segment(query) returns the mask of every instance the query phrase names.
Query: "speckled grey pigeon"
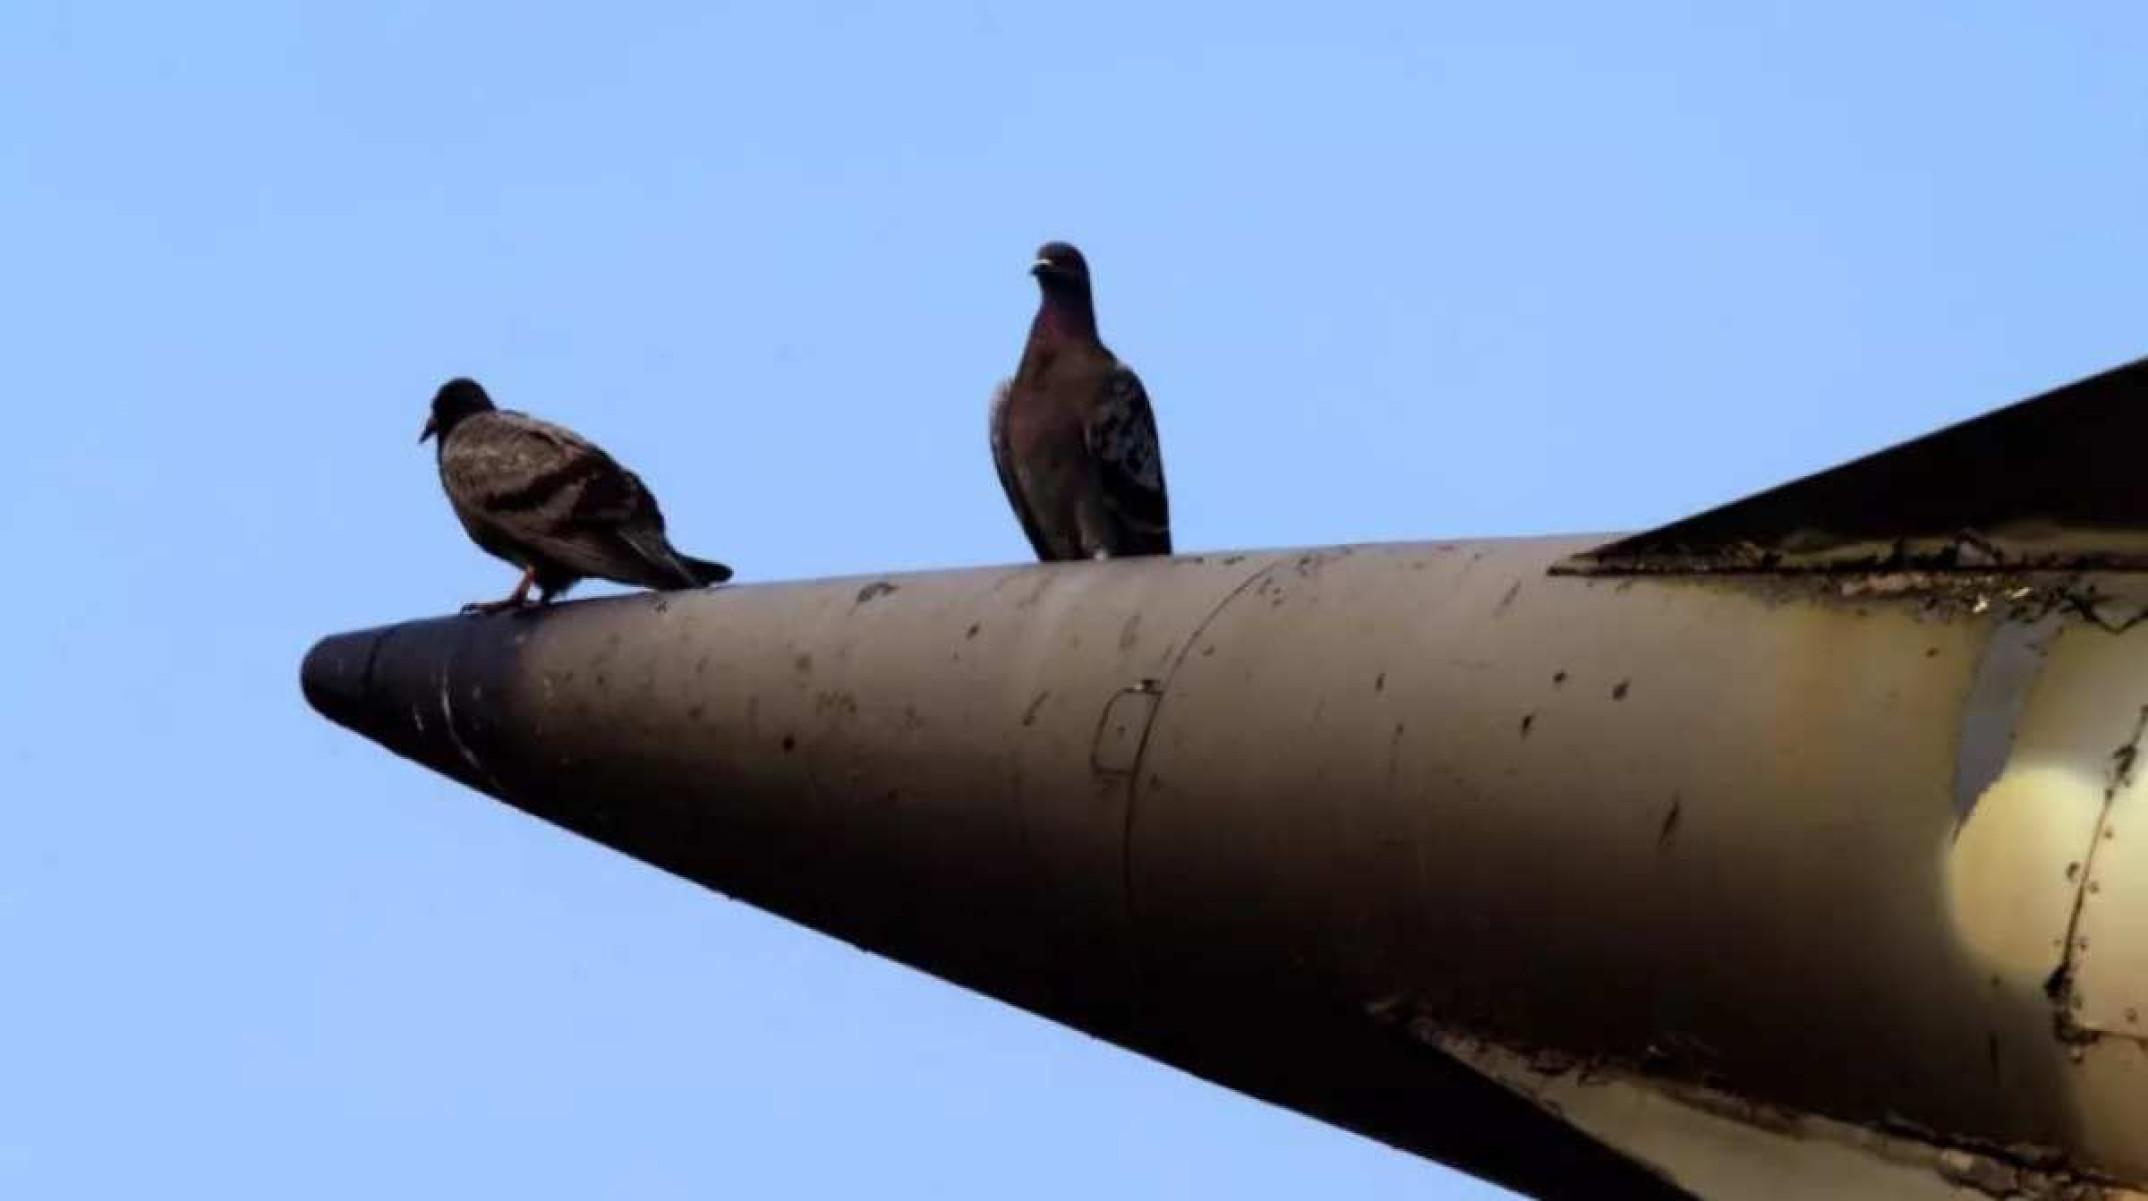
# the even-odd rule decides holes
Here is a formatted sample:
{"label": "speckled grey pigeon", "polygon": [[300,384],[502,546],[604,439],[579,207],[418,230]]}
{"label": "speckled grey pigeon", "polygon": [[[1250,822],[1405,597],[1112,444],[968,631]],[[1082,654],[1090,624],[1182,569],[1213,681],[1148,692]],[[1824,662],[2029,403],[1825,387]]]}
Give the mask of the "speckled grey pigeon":
{"label": "speckled grey pigeon", "polygon": [[484,389],[471,379],[456,378],[439,387],[419,441],[437,437],[437,466],[452,508],[472,540],[489,553],[522,568],[522,578],[509,598],[463,606],[465,612],[492,612],[525,606],[533,583],[542,605],[587,576],[658,589],[698,587],[730,579],[730,567],[682,555],[670,545],[657,501],[640,479],[596,446],[567,429],[516,412],[497,409]]}
{"label": "speckled grey pigeon", "polygon": [[990,436],[997,473],[1016,514],[1040,561],[1171,554],[1167,499],[1157,430],[1148,397],[1138,377],[1099,341],[1087,263],[1075,246],[1053,241],[1040,248],[1031,269],[1041,289],[1041,301],[1015,375],[1000,385],[991,403]]}

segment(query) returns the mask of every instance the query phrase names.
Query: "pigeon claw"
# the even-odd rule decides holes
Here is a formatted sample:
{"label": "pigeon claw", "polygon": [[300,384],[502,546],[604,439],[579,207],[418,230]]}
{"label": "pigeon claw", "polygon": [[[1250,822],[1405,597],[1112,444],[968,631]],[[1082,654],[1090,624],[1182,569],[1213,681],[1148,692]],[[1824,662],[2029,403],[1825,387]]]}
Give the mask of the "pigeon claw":
{"label": "pigeon claw", "polygon": [[511,597],[496,601],[472,602],[462,605],[460,612],[465,615],[491,615],[507,611],[518,611],[535,607],[537,603],[522,597]]}
{"label": "pigeon claw", "polygon": [[536,576],[535,569],[526,566],[515,590],[507,597],[498,601],[469,603],[463,606],[461,612],[465,614],[490,615],[504,611],[525,609],[532,605],[528,596]]}

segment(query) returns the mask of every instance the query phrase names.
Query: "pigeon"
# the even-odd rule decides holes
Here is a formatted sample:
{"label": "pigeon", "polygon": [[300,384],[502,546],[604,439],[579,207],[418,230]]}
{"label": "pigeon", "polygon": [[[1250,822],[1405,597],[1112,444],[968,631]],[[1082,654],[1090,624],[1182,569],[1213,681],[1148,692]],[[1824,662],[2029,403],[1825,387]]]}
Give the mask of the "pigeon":
{"label": "pigeon", "polygon": [[472,540],[485,551],[523,569],[521,580],[507,599],[464,605],[464,613],[489,613],[525,607],[533,583],[541,606],[588,576],[657,589],[699,587],[728,580],[733,572],[724,564],[687,557],[670,545],[658,503],[640,479],[598,447],[569,430],[517,412],[497,409],[485,390],[473,380],[456,377],[438,388],[419,442],[436,438],[438,470],[451,506]]}
{"label": "pigeon", "polygon": [[1167,499],[1157,428],[1141,379],[1099,341],[1087,262],[1073,245],[1053,241],[1040,248],[1030,269],[1040,287],[1041,301],[1015,374],[995,390],[990,409],[990,439],[999,480],[1040,562],[1171,554]]}

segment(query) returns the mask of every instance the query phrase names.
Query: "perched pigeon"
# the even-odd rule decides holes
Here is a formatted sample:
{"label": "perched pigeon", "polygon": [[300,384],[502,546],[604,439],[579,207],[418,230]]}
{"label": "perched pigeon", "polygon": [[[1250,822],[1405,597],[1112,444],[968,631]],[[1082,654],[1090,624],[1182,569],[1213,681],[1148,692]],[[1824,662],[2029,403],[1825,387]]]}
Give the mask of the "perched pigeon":
{"label": "perched pigeon", "polygon": [[497,409],[484,389],[473,380],[456,378],[439,387],[419,441],[437,437],[438,469],[451,505],[470,537],[484,550],[523,569],[521,581],[506,600],[465,605],[464,612],[491,612],[525,606],[533,583],[542,605],[583,578],[596,577],[657,589],[698,587],[730,579],[730,567],[685,556],[671,547],[656,499],[637,476],[597,447],[569,430],[516,412]]}
{"label": "perched pigeon", "polygon": [[1099,341],[1087,263],[1072,245],[1053,241],[1040,248],[1030,270],[1041,286],[1041,302],[1014,378],[1000,384],[991,404],[990,435],[997,473],[1019,520],[1040,561],[1171,554],[1167,500],[1157,429],[1146,392],[1136,375]]}

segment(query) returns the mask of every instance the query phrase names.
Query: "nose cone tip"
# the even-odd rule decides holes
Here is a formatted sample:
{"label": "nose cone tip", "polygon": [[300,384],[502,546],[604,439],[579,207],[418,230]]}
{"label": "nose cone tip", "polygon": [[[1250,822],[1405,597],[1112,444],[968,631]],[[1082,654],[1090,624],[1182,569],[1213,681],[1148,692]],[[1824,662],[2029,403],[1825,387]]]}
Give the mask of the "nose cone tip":
{"label": "nose cone tip", "polygon": [[384,631],[370,630],[327,636],[316,643],[305,655],[300,672],[302,690],[309,704],[321,715],[346,727],[357,728],[367,693],[371,665]]}
{"label": "nose cone tip", "polygon": [[506,620],[491,623],[448,617],[335,634],[321,639],[307,651],[300,669],[300,686],[309,705],[326,719],[397,754],[485,791],[492,777],[471,758],[478,730],[489,730],[505,719],[493,700],[508,691],[497,683],[513,668],[517,630]]}

